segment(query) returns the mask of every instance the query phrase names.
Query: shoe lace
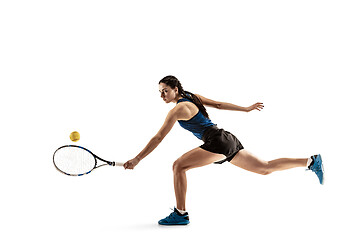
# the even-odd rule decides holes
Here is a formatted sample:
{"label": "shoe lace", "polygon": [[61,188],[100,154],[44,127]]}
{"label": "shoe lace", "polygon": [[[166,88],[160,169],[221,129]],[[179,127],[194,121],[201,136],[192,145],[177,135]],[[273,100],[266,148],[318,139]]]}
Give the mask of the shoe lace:
{"label": "shoe lace", "polygon": [[315,173],[316,173],[322,170],[322,166],[318,164],[317,164],[315,165],[314,165],[310,168],[306,169],[306,171],[310,171],[310,170],[314,172]]}
{"label": "shoe lace", "polygon": [[175,216],[177,215],[174,209],[170,208],[173,212],[167,217],[165,218],[168,220],[174,220],[177,218]]}

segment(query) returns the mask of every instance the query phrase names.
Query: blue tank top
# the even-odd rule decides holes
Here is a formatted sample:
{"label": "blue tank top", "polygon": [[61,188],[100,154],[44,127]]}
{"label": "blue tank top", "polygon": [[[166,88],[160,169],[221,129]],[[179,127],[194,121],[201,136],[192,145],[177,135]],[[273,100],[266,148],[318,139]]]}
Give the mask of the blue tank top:
{"label": "blue tank top", "polygon": [[[202,137],[206,129],[211,126],[215,125],[211,120],[207,118],[202,114],[200,110],[199,110],[197,114],[189,120],[185,121],[186,120],[177,120],[180,125],[180,126],[189,131],[193,133],[198,139],[202,140]],[[179,99],[177,103],[183,102],[186,101],[192,102],[192,101],[186,98],[181,98],[183,99]]]}

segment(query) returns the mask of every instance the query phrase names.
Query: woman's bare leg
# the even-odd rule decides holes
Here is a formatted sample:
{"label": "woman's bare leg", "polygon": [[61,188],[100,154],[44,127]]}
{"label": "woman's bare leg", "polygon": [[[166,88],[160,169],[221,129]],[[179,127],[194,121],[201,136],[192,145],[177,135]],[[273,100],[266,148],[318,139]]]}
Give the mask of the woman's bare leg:
{"label": "woman's bare leg", "polygon": [[308,159],[306,158],[281,158],[270,161],[265,161],[260,159],[244,149],[240,151],[236,155],[231,162],[232,164],[242,168],[249,171],[260,174],[266,175],[276,171],[280,171],[297,167],[306,167]]}
{"label": "woman's bare leg", "polygon": [[186,199],[187,184],[186,175],[186,171],[193,168],[204,166],[223,159],[227,157],[223,156],[225,155],[212,153],[203,149],[199,147],[186,153],[176,160],[173,165],[174,181],[174,187],[177,204],[177,209],[185,211],[186,209],[185,203]]}

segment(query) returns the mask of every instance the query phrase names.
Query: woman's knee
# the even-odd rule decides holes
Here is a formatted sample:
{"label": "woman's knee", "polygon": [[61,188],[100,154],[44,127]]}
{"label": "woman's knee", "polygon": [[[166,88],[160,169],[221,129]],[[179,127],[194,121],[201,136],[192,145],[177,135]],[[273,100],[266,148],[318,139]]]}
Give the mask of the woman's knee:
{"label": "woman's knee", "polygon": [[262,163],[257,165],[254,169],[253,167],[253,171],[259,174],[263,175],[267,175],[271,173],[272,173],[270,163],[266,161],[262,161]]}
{"label": "woman's knee", "polygon": [[264,169],[260,174],[264,175],[268,175],[273,172],[268,169]]}
{"label": "woman's knee", "polygon": [[173,172],[185,172],[187,170],[183,163],[182,164],[181,158],[177,159],[173,164]]}
{"label": "woman's knee", "polygon": [[246,170],[259,174],[263,175],[267,175],[271,173],[271,167],[269,162],[261,159],[257,157],[245,150],[241,150],[243,151],[239,151],[235,158],[231,161],[231,163]]}
{"label": "woman's knee", "polygon": [[264,165],[261,170],[261,173],[259,174],[266,175],[270,175],[268,174],[272,173],[272,168],[270,162],[266,161],[265,160]]}

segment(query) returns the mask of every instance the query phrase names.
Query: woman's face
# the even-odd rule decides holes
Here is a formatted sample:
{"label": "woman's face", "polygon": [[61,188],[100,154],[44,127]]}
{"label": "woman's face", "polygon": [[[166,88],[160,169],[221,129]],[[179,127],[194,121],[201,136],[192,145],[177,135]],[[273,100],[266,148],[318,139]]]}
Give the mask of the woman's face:
{"label": "woman's face", "polygon": [[176,98],[178,94],[178,89],[176,86],[175,89],[173,89],[169,86],[164,83],[160,83],[159,86],[159,92],[161,93],[161,97],[166,103],[175,102],[176,102]]}

